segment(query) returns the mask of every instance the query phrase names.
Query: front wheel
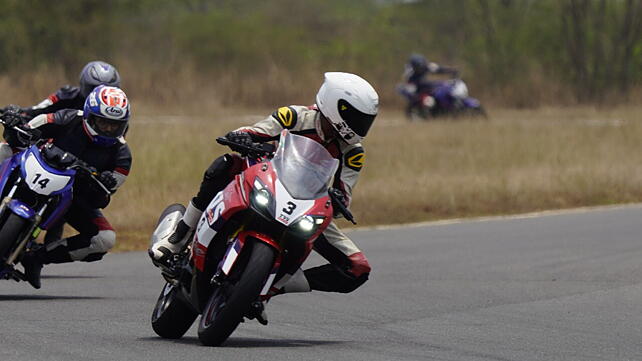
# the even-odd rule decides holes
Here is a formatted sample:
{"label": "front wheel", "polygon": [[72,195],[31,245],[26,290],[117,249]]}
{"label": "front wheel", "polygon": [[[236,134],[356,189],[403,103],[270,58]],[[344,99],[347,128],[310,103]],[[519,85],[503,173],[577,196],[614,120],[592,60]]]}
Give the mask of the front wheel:
{"label": "front wheel", "polygon": [[251,253],[247,262],[236,267],[235,272],[220,286],[216,288],[204,310],[199,324],[198,337],[205,346],[218,346],[226,340],[239,324],[253,302],[257,300],[274,263],[276,255],[272,247],[259,241],[255,241],[251,244],[247,244]]}
{"label": "front wheel", "polygon": [[4,223],[0,229],[0,259],[5,259],[8,257],[8,253],[11,249],[18,241],[29,222],[29,221],[15,214],[10,212]]}
{"label": "front wheel", "polygon": [[151,317],[152,327],[156,334],[164,338],[173,339],[177,339],[183,336],[191,326],[198,315],[195,311],[180,298],[179,293],[179,286],[175,286],[168,282],[163,289],[158,299]]}

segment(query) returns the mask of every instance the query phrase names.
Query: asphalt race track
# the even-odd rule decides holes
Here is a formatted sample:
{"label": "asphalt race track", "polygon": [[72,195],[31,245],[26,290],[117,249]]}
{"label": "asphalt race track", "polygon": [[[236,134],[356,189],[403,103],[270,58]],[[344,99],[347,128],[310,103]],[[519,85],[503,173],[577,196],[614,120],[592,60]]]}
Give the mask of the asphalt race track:
{"label": "asphalt race track", "polygon": [[180,341],[158,339],[149,325],[150,314],[163,281],[144,253],[109,254],[102,263],[55,265],[46,267],[42,290],[33,290],[27,283],[0,282],[0,360],[240,360],[582,360],[642,360],[642,205],[619,208],[511,219],[501,219],[378,230],[355,231],[350,234],[367,254],[374,268],[370,281],[352,295],[315,293],[278,296],[268,304],[269,326],[262,326],[255,321],[243,323],[222,348],[200,347],[194,326]]}

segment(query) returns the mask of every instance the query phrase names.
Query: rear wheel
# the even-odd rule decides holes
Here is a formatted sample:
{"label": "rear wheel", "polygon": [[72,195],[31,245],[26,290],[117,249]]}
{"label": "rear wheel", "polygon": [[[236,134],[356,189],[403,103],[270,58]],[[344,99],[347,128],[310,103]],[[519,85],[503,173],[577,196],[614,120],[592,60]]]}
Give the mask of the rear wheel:
{"label": "rear wheel", "polygon": [[13,213],[9,213],[8,217],[0,229],[0,259],[5,259],[8,257],[8,253],[19,240],[20,236],[24,231],[29,222],[29,221]]}
{"label": "rear wheel", "polygon": [[152,323],[152,327],[156,334],[164,338],[175,339],[182,337],[191,326],[198,315],[195,311],[180,298],[179,291],[179,287],[171,284],[167,283],[163,289],[158,299],[151,318]]}
{"label": "rear wheel", "polygon": [[264,284],[273,266],[276,255],[272,247],[259,241],[246,245],[251,253],[246,263],[238,268],[238,273],[233,274],[220,286],[216,288],[204,310],[199,324],[198,337],[203,344],[209,346],[217,346],[224,342],[236,328],[250,307],[251,303],[257,300]]}

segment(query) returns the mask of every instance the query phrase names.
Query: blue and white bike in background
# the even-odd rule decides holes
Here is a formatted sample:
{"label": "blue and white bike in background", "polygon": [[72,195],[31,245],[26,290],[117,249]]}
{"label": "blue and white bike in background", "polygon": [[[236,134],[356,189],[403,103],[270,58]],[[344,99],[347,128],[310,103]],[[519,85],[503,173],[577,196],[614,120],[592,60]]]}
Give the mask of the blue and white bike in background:
{"label": "blue and white bike in background", "polygon": [[[72,201],[74,181],[79,172],[85,173],[91,178],[108,194],[110,193],[95,176],[97,172],[84,162],[73,155],[40,138],[37,130],[26,130],[14,125],[14,128],[29,147],[15,154],[0,164],[0,279],[25,280],[24,273],[15,268],[23,255],[31,249],[38,246],[36,240],[41,231],[50,229],[64,216]],[[20,115],[4,113],[0,117],[0,123],[4,125],[7,117]]]}

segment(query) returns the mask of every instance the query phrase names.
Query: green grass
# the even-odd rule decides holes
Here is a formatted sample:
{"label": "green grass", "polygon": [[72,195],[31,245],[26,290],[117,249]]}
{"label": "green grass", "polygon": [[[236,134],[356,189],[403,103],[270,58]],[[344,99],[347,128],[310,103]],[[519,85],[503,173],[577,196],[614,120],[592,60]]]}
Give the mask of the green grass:
{"label": "green grass", "polygon": [[[352,210],[360,225],[390,224],[450,218],[505,214],[583,206],[636,202],[642,201],[642,123],[640,107],[625,107],[612,110],[596,110],[592,108],[549,108],[537,110],[500,110],[491,113],[488,120],[445,120],[409,123],[396,112],[382,112],[365,143],[367,160],[360,180],[355,190]],[[228,150],[215,143],[215,138],[238,126],[253,123],[271,110],[217,112],[210,118],[135,116],[128,139],[134,156],[134,165],[129,178],[106,211],[107,216],[118,232],[118,250],[144,249],[159,214],[166,205],[175,202],[186,203],[196,192],[203,173],[212,160]]]}

